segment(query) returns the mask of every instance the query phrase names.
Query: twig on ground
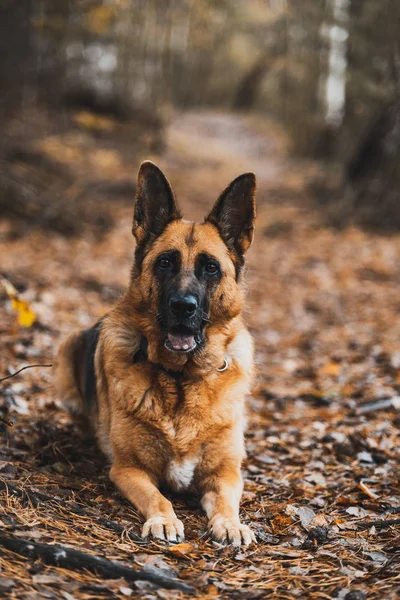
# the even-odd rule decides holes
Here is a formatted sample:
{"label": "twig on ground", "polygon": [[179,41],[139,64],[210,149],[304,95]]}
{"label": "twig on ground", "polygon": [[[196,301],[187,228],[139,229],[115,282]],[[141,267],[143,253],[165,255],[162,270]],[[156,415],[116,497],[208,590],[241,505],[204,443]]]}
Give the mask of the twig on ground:
{"label": "twig on ground", "polygon": [[393,408],[397,410],[400,409],[400,397],[395,397],[387,399],[376,400],[372,402],[366,403],[358,407],[355,412],[356,415],[364,415],[373,412],[389,408]]}
{"label": "twig on ground", "polygon": [[380,528],[389,527],[393,525],[399,525],[400,523],[400,518],[396,518],[398,519],[392,519],[374,520],[357,523],[357,527],[362,529],[367,528],[374,526]]}
{"label": "twig on ground", "polygon": [[400,513],[400,506],[396,507],[391,507],[387,509],[387,513],[390,514],[395,514]]}
{"label": "twig on ground", "polygon": [[20,498],[27,499],[35,508],[43,504],[36,495],[31,492],[32,491],[22,490],[7,482],[3,480],[0,480],[0,490],[6,491],[8,494],[12,494]]}
{"label": "twig on ground", "polygon": [[16,376],[17,375],[23,371],[27,369],[38,367],[51,367],[54,365],[50,364],[34,364],[32,365],[28,365],[9,375],[4,377],[0,378],[0,382],[4,381]]}
{"label": "twig on ground", "polygon": [[372,491],[366,484],[362,479],[359,483],[359,486],[362,491],[369,497],[374,500],[375,500],[380,497],[379,496],[379,495]]}
{"label": "twig on ground", "polygon": [[128,581],[146,581],[168,589],[176,589],[188,593],[195,593],[194,588],[176,579],[164,575],[155,571],[135,570],[113,561],[64,546],[42,544],[31,541],[22,540],[9,535],[0,535],[0,545],[9,550],[27,558],[35,560],[40,559],[46,564],[63,568],[69,570],[86,570],[108,579],[114,579],[123,578]]}

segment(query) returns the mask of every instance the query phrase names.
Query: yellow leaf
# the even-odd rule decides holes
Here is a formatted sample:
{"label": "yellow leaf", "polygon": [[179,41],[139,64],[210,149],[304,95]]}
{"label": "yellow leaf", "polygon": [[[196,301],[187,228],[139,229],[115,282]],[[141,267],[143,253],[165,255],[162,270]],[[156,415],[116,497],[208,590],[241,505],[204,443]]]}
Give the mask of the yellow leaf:
{"label": "yellow leaf", "polygon": [[12,308],[17,311],[18,314],[17,319],[19,324],[24,327],[31,327],[36,319],[36,315],[30,306],[28,302],[19,298],[18,291],[10,281],[4,277],[0,277],[0,282],[3,286],[7,294],[11,300]]}
{"label": "yellow leaf", "polygon": [[340,364],[336,362],[330,362],[325,364],[321,371],[323,373],[322,374],[330,376],[335,376],[339,375],[340,371]]}
{"label": "yellow leaf", "polygon": [[109,131],[113,129],[115,125],[114,121],[110,118],[98,116],[88,111],[80,111],[74,115],[74,121],[80,126],[93,131]]}
{"label": "yellow leaf", "polygon": [[34,323],[36,319],[36,315],[32,309],[27,301],[14,297],[12,300],[12,308],[18,312],[18,316],[17,319],[19,324],[24,327],[31,327],[33,323]]}
{"label": "yellow leaf", "polygon": [[99,34],[100,35],[106,32],[109,28],[111,24],[113,18],[115,14],[115,7],[109,6],[99,6],[93,8],[88,12],[87,17],[87,24],[88,30],[95,34]]}

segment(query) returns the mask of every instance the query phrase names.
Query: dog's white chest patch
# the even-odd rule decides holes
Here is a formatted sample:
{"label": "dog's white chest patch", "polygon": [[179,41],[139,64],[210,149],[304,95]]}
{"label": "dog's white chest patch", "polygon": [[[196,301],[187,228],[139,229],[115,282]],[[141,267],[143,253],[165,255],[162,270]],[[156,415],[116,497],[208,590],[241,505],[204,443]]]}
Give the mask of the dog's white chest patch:
{"label": "dog's white chest patch", "polygon": [[195,469],[198,463],[198,458],[187,458],[181,461],[176,461],[174,460],[170,462],[167,469],[166,478],[168,482],[174,490],[178,491],[186,489],[189,487],[193,479]]}

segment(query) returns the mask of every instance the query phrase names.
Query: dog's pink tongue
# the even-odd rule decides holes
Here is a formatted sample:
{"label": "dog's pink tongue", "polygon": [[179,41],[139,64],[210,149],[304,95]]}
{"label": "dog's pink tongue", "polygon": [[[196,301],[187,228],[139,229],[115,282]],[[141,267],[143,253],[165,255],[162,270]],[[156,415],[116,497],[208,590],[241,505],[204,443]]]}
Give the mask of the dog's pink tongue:
{"label": "dog's pink tongue", "polygon": [[168,339],[170,343],[174,350],[188,350],[193,346],[194,342],[194,336],[190,335],[174,335],[170,333],[168,335]]}

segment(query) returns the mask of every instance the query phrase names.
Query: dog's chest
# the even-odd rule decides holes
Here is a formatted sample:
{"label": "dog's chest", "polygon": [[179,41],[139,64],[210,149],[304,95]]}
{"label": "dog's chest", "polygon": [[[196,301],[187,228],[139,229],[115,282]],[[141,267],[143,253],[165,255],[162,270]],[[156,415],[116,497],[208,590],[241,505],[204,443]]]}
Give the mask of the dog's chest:
{"label": "dog's chest", "polygon": [[163,409],[157,417],[157,427],[162,434],[166,444],[166,454],[171,457],[165,465],[163,478],[169,487],[176,491],[183,491],[189,489],[194,482],[197,467],[199,467],[202,460],[204,446],[209,440],[214,438],[215,432],[221,425],[221,419],[216,403],[213,405],[207,394],[207,387],[198,385],[185,385],[183,391],[183,397],[180,402],[165,393],[159,405]]}
{"label": "dog's chest", "polygon": [[199,465],[201,457],[201,443],[198,443],[204,439],[200,431],[200,427],[195,427],[185,420],[183,421],[170,421],[164,422],[164,428],[173,457],[166,465],[165,474],[165,479],[168,485],[176,491],[180,491],[187,490],[192,484],[196,468]]}
{"label": "dog's chest", "polygon": [[187,490],[192,484],[196,468],[199,463],[199,457],[188,457],[181,459],[173,459],[168,463],[165,476],[167,482],[172,489],[179,491]]}

